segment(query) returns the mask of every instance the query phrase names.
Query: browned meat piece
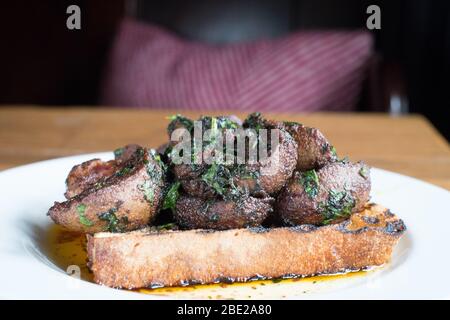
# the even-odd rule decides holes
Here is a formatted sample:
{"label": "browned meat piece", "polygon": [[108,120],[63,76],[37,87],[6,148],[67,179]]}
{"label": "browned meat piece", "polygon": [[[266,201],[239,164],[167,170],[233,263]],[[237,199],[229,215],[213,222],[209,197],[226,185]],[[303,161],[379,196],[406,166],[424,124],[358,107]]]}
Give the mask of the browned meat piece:
{"label": "browned meat piece", "polygon": [[135,148],[134,154],[130,155],[128,160],[116,162],[117,166],[116,170],[112,175],[102,178],[77,195],[62,203],[56,202],[49,210],[49,215],[55,222],[73,231],[93,233],[107,230],[117,232],[133,230],[148,224],[156,214],[163,196],[164,181],[165,175],[164,169],[158,157],[151,154],[145,148]]}
{"label": "browned meat piece", "polygon": [[115,160],[108,161],[106,162],[99,159],[93,159],[82,163],[82,164],[74,166],[71,170],[66,180],[66,185],[67,189],[65,195],[67,199],[71,198],[75,196],[83,191],[93,185],[101,179],[106,178],[112,175],[117,169],[117,165]]}
{"label": "browned meat piece", "polygon": [[181,184],[184,191],[189,195],[205,199],[211,199],[215,197],[214,189],[209,186],[206,182],[202,180],[202,175],[207,171],[207,166],[205,165],[192,166],[188,164],[181,164],[179,165],[174,165],[173,170],[174,174],[176,178]]}
{"label": "browned meat piece", "polygon": [[280,135],[280,140],[275,150],[271,150],[271,156],[274,160],[278,157],[278,162],[269,163],[262,162],[254,166],[249,165],[250,172],[254,172],[255,177],[250,176],[244,177],[237,177],[236,185],[245,185],[250,191],[250,193],[262,191],[272,195],[281,190],[285,185],[287,181],[293,174],[297,161],[297,156],[296,152],[297,148],[297,144],[288,132],[282,129],[279,131]]}
{"label": "browned meat piece", "polygon": [[272,209],[271,204],[273,199],[268,197],[260,199],[248,196],[244,196],[238,200],[234,201],[228,200],[206,200],[183,195],[178,199],[174,216],[175,219],[180,226],[187,229],[195,229],[199,228],[206,229],[215,229],[222,230],[234,228],[253,227],[259,226],[266,218]]}
{"label": "browned meat piece", "polygon": [[72,168],[66,180],[66,185],[67,189],[65,195],[67,199],[72,198],[101,180],[110,176],[118,169],[120,164],[129,160],[140,146],[133,143],[122,148],[116,149],[114,152],[115,159],[110,161],[105,162],[99,159],[93,159],[85,162]]}
{"label": "browned meat piece", "polygon": [[335,161],[337,158],[335,149],[318,129],[305,126],[299,123],[293,122],[281,122],[264,119],[260,113],[253,113],[248,116],[244,123],[244,127],[251,128],[281,128],[288,131],[296,142],[298,146],[297,153],[298,153],[296,170],[301,171],[306,171],[312,169],[319,169],[329,162]]}
{"label": "browned meat piece", "polygon": [[296,172],[287,185],[277,198],[276,210],[286,224],[291,225],[312,224],[317,225],[335,223],[348,218],[352,212],[358,211],[362,209],[369,199],[370,189],[371,185],[369,168],[364,163],[334,162],[326,165],[317,171],[313,170],[302,172]]}
{"label": "browned meat piece", "polygon": [[313,169],[319,169],[328,163],[336,160],[336,153],[334,148],[325,137],[318,129],[308,127],[295,123],[285,123],[286,130],[290,133],[298,145],[297,153],[298,152],[297,164],[296,169],[300,171],[305,171]]}
{"label": "browned meat piece", "polygon": [[120,164],[121,163],[125,162],[132,158],[138,150],[143,148],[139,145],[135,144],[129,144],[121,148],[114,150],[115,161]]}
{"label": "browned meat piece", "polygon": [[374,205],[366,208],[340,224],[316,227],[310,225],[287,228],[274,228],[236,229],[221,231],[209,231],[199,230],[154,232],[141,230],[123,234],[99,233],[88,237],[88,254],[90,267],[93,272],[95,282],[109,287],[130,289],[163,286],[174,286],[225,281],[241,281],[288,276],[297,277],[344,272],[382,265],[389,262],[393,248],[406,230],[405,224],[388,210],[380,206]]}

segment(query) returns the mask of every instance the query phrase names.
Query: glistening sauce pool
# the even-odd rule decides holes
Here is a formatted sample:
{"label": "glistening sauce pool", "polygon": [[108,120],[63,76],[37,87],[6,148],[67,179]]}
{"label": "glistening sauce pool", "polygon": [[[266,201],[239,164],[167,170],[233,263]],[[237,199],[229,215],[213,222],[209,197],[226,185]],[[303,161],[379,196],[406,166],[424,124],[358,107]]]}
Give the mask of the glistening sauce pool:
{"label": "glistening sauce pool", "polygon": [[[227,299],[270,298],[285,298],[305,294],[322,292],[349,286],[357,281],[359,282],[364,281],[364,276],[371,272],[358,271],[345,274],[335,275],[328,275],[303,278],[286,279],[260,280],[243,283],[236,283],[230,284],[224,283],[201,285],[193,285],[182,287],[168,287],[153,289],[140,289],[135,291],[140,293],[161,296],[182,298]],[[86,281],[93,282],[93,276],[87,266],[86,238],[84,234],[74,233],[66,230],[57,225],[52,225],[48,230],[46,239],[42,244],[42,249],[49,259],[57,266],[63,270],[67,270],[68,266],[72,265],[76,265],[80,267],[81,275],[81,279]]]}

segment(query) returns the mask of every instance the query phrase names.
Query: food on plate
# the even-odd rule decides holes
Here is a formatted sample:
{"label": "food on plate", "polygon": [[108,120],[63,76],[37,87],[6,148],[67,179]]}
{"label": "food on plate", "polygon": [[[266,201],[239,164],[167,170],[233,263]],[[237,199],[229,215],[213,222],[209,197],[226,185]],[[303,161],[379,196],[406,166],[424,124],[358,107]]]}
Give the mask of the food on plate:
{"label": "food on plate", "polygon": [[252,113],[243,121],[234,116],[202,116],[196,121],[180,115],[171,116],[167,131],[170,140],[156,150],[130,144],[114,151],[114,160],[105,161],[94,159],[73,167],[66,180],[66,202],[56,202],[49,210],[50,217],[68,230],[87,233],[89,265],[97,283],[118,288],[133,289],[147,287],[172,286],[225,281],[241,281],[286,277],[300,277],[360,270],[384,264],[389,261],[392,250],[406,229],[404,222],[382,206],[369,203],[371,186],[370,169],[365,163],[339,158],[334,147],[319,130],[296,123],[265,119],[260,113]]}
{"label": "food on plate", "polygon": [[354,163],[345,160],[330,163],[317,170],[313,169],[302,172],[296,172],[278,197],[276,207],[277,211],[284,222],[288,225],[310,224],[319,225],[339,222],[348,218],[354,212],[360,211],[369,200],[371,184],[370,181],[370,168],[362,162]]}
{"label": "food on plate", "polygon": [[[76,167],[70,172],[69,176],[66,195],[75,195],[64,202],[56,202],[49,210],[48,214],[54,221],[72,231],[89,232],[89,233],[104,231],[119,232],[133,230],[148,225],[157,214],[162,200],[165,184],[165,166],[157,155],[142,147],[135,147],[133,153],[125,156],[119,155],[119,153],[128,152],[132,147],[126,147],[122,150],[116,150],[117,159],[103,163],[97,160],[87,166],[82,164],[81,170]],[[77,174],[82,174],[85,178],[77,180],[82,182],[72,183],[73,177]],[[97,167],[110,167],[99,175]],[[95,178],[90,178],[91,174]]]}
{"label": "food on plate", "polygon": [[116,159],[104,162],[99,159],[93,159],[82,163],[82,164],[74,166],[71,170],[66,180],[66,185],[67,189],[65,195],[67,199],[70,199],[101,180],[113,175],[119,168],[121,164],[130,159],[140,146],[131,144],[116,150],[114,154],[115,158]]}
{"label": "food on plate", "polygon": [[162,231],[140,230],[122,234],[112,233],[99,233],[88,236],[88,255],[95,282],[112,287],[130,289],[146,287],[179,286],[194,284],[241,281],[285,277],[298,277],[325,274],[334,274],[384,264],[389,260],[393,248],[405,230],[404,223],[382,206],[369,205],[360,212],[354,215],[349,219],[337,224],[318,227],[310,225],[300,225],[295,227],[230,229],[222,231],[195,230],[179,231]]}
{"label": "food on plate", "polygon": [[[174,164],[173,169],[175,175],[177,179],[181,184],[185,192],[194,197],[209,198],[231,191],[241,190],[245,189],[251,194],[263,192],[273,194],[279,191],[285,184],[294,171],[297,161],[297,144],[286,130],[282,129],[279,133],[279,138],[274,149],[270,151],[270,159],[252,164],[240,165],[207,165],[206,163],[200,164]],[[226,134],[226,129],[243,129],[239,121],[235,121],[229,120],[235,118],[221,117],[202,117],[198,120],[203,124],[203,130],[209,130],[214,127],[216,132]],[[192,133],[195,126],[184,117],[178,116],[172,122],[169,126],[168,134],[172,134],[176,128],[184,127]],[[204,149],[199,156],[204,159],[210,156],[208,146],[204,144]],[[276,163],[269,160],[271,159],[280,159]],[[258,127],[254,129],[262,129],[262,127]],[[254,148],[259,148],[255,144]],[[213,122],[212,119],[218,119]],[[269,125],[265,128],[269,129]]]}
{"label": "food on plate", "polygon": [[222,230],[238,228],[255,227],[260,226],[272,210],[271,202],[275,199],[269,197],[261,198],[256,198],[248,195],[243,196],[236,200],[222,200],[216,201],[209,199],[204,199],[183,195],[178,199],[174,215],[175,221],[182,227],[186,229],[215,229]]}
{"label": "food on plate", "polygon": [[276,121],[264,119],[260,113],[252,113],[244,122],[244,127],[253,128],[262,128],[264,127],[281,128],[289,132],[298,145],[297,150],[298,155],[297,160],[296,169],[300,171],[306,171],[312,169],[317,169],[323,166],[327,163],[337,159],[336,150],[328,141],[319,129],[308,127],[296,122],[282,121]]}

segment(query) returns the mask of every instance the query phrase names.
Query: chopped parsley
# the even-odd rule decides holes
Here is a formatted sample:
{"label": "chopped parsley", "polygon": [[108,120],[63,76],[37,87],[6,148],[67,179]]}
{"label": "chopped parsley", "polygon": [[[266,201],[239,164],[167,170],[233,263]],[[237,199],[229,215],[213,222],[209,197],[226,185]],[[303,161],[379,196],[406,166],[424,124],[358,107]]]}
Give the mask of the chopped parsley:
{"label": "chopped parsley", "polygon": [[257,131],[263,128],[264,128],[265,120],[262,115],[262,114],[258,112],[254,112],[254,113],[249,114],[247,118],[245,119],[244,123],[244,127],[249,128],[251,128],[257,130]]}
{"label": "chopped parsley", "polygon": [[352,210],[355,205],[355,201],[349,192],[345,191],[340,191],[330,190],[326,202],[319,203],[319,210],[324,218],[323,224],[328,224],[335,220],[339,218],[348,218],[351,214]]}
{"label": "chopped parsley", "polygon": [[179,114],[174,115],[170,116],[167,118],[172,121],[169,124],[167,129],[170,135],[175,129],[182,127],[183,127],[189,131],[193,130],[194,125],[193,121]]}
{"label": "chopped parsley", "polygon": [[146,169],[148,176],[149,174],[150,179],[145,181],[144,183],[138,186],[138,187],[144,194],[145,199],[151,203],[149,204],[153,204],[155,196],[155,191],[157,186],[163,184],[163,178],[167,170],[167,166],[162,160],[160,155],[153,148],[149,152],[152,157],[155,161],[147,162],[146,165]]}
{"label": "chopped parsley", "polygon": [[163,209],[169,209],[174,210],[179,196],[179,192],[178,190],[180,186],[180,182],[176,181],[178,182],[173,183],[169,189],[165,197],[163,204]]}
{"label": "chopped parsley", "polygon": [[117,233],[125,231],[125,225],[128,224],[128,218],[126,217],[120,218],[119,220],[115,214],[117,212],[117,208],[111,208],[111,209],[105,212],[98,214],[99,219],[107,222],[107,224],[105,228],[105,231],[114,232],[112,233]]}
{"label": "chopped parsley", "polygon": [[94,225],[94,223],[88,219],[85,215],[86,205],[82,204],[78,204],[76,208],[79,218],[80,223],[86,226],[90,227]]}
{"label": "chopped parsley", "polygon": [[240,199],[243,195],[248,194],[248,190],[244,187],[236,184],[236,179],[256,179],[257,186],[259,183],[259,172],[250,172],[246,166],[242,164],[229,166],[213,163],[208,168],[203,174],[201,178],[215,193],[221,196],[226,200],[235,200]]}
{"label": "chopped parsley", "polygon": [[236,122],[232,120],[228,117],[219,117],[217,121],[218,121],[218,127],[222,129],[237,129],[239,126]]}
{"label": "chopped parsley", "polygon": [[144,148],[140,147],[136,149],[135,154],[138,158],[142,158],[144,156],[145,152]]}
{"label": "chopped parsley", "polygon": [[114,150],[114,155],[116,159],[122,156],[124,152],[124,148],[122,148],[124,147],[120,148]]}
{"label": "chopped parsley", "polygon": [[129,164],[123,167],[115,173],[117,177],[118,176],[121,177],[126,175],[130,173],[134,168],[134,166],[133,164]]}
{"label": "chopped parsley", "polygon": [[209,166],[209,167],[206,172],[202,175],[202,180],[217,193],[221,195],[223,195],[225,190],[224,187],[225,181],[221,181],[224,179],[219,179],[220,177],[220,166],[215,163],[214,163]]}
{"label": "chopped parsley", "polygon": [[362,166],[358,172],[360,176],[367,180],[369,177],[369,171],[367,167],[363,166]]}
{"label": "chopped parsley", "polygon": [[157,150],[152,149],[151,148],[149,152],[150,154],[163,171],[164,172],[168,169],[166,163],[164,163],[162,159],[160,154],[155,151]]}
{"label": "chopped parsley", "polygon": [[143,191],[144,195],[144,198],[151,204],[153,204],[155,193],[155,186],[152,182],[151,180],[146,180],[143,184],[139,185],[138,188],[139,190]]}
{"label": "chopped parsley", "polygon": [[334,157],[337,157],[337,152],[335,147],[333,146],[331,146],[331,152]]}
{"label": "chopped parsley", "polygon": [[232,120],[228,117],[220,116],[221,117],[202,116],[199,120],[201,121],[203,125],[205,130],[210,129],[214,132],[219,129],[235,129],[239,127],[237,123]]}
{"label": "chopped parsley", "polygon": [[299,181],[303,187],[309,198],[314,198],[317,196],[319,189],[319,179],[317,174],[315,170],[313,169],[305,172],[302,172],[300,176]]}
{"label": "chopped parsley", "polygon": [[106,184],[104,180],[100,180],[102,181],[99,181],[94,184],[94,188],[97,190],[103,188]]}

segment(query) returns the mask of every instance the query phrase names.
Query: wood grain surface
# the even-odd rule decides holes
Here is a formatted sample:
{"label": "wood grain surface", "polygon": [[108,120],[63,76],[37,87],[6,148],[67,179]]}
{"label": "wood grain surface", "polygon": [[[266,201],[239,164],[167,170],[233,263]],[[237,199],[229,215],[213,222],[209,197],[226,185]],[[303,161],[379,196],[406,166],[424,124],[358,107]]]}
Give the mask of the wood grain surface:
{"label": "wood grain surface", "polygon": [[[129,143],[136,143],[151,147],[156,147],[168,140],[166,129],[168,123],[167,116],[179,112],[170,109],[149,111],[80,107],[50,108],[31,106],[1,106],[0,111],[0,170],[28,163],[58,157],[86,153],[112,150]],[[412,176],[429,182],[450,190],[450,149],[448,143],[424,117],[417,115],[394,117],[382,114],[352,113],[318,113],[309,115],[295,114],[266,114],[268,118],[296,121],[319,128],[335,146],[340,156],[346,155],[352,160],[365,160],[369,165]],[[198,117],[202,112],[182,112],[187,116]],[[244,116],[240,112],[235,115]]]}

